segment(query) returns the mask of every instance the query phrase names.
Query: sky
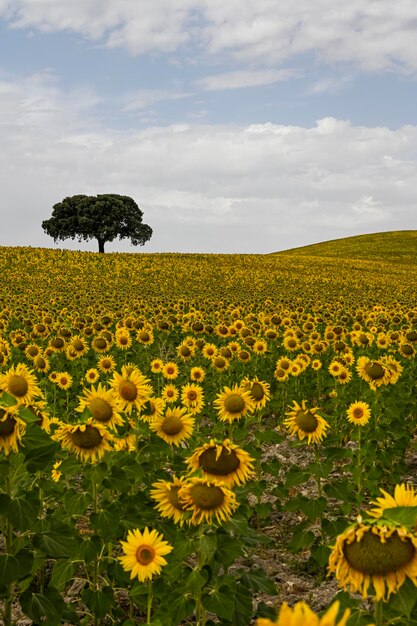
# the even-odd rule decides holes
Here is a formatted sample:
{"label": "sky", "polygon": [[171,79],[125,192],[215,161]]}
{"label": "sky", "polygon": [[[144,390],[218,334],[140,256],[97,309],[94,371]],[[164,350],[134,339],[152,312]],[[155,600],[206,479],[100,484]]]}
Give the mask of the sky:
{"label": "sky", "polygon": [[56,244],[42,229],[41,222],[51,217],[53,205],[71,195],[112,193],[131,196],[143,212],[143,221],[153,228],[153,236],[143,247],[117,240],[106,245],[107,252],[268,253],[336,238],[375,232],[417,229],[417,3],[413,0],[296,0],[39,0],[0,0],[0,245],[97,250],[97,242],[62,241]]}

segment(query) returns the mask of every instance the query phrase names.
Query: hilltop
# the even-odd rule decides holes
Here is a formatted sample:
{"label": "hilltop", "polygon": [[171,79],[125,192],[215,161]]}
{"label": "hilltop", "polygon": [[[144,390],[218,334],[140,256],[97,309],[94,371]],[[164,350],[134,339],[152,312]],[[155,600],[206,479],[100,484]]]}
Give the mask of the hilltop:
{"label": "hilltop", "polygon": [[394,231],[360,235],[332,240],[273,253],[285,256],[294,255],[301,257],[335,257],[345,259],[367,259],[373,261],[380,261],[411,264],[417,264],[417,230],[408,230],[404,231]]}

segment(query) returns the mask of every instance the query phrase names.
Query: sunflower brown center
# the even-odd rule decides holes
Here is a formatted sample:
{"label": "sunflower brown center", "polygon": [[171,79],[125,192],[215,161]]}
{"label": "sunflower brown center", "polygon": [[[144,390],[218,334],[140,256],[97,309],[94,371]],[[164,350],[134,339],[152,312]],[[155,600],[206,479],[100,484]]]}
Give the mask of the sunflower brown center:
{"label": "sunflower brown center", "polygon": [[385,543],[382,543],[380,538],[368,530],[364,535],[361,541],[355,541],[344,546],[343,552],[347,562],[354,569],[366,575],[382,575],[397,571],[408,564],[415,557],[416,549],[409,538],[401,539],[398,534],[394,534],[387,538]]}
{"label": "sunflower brown center", "polygon": [[133,401],[137,398],[138,392],[136,386],[132,381],[122,381],[119,387],[119,392],[121,397],[126,401]]}
{"label": "sunflower brown center", "polygon": [[168,435],[176,435],[181,432],[184,426],[183,423],[179,417],[174,415],[166,417],[161,427],[164,432]]}
{"label": "sunflower brown center", "polygon": [[201,509],[208,510],[214,510],[222,506],[225,500],[225,495],[222,489],[219,486],[197,483],[190,488],[190,496],[194,504]]}
{"label": "sunflower brown center", "polygon": [[261,401],[264,397],[265,393],[263,388],[261,384],[257,382],[254,382],[250,390],[250,394],[255,401]]}
{"label": "sunflower brown center", "polygon": [[28,349],[28,353],[31,357],[35,357],[39,352],[39,348],[36,346],[30,346]]}
{"label": "sunflower brown center", "polygon": [[70,434],[71,441],[77,446],[84,449],[92,449],[100,445],[103,438],[99,431],[96,427],[90,425],[86,425],[85,430],[78,428]]}
{"label": "sunflower brown center", "polygon": [[407,355],[412,355],[414,352],[414,350],[412,346],[408,344],[403,344],[401,348],[402,352]]}
{"label": "sunflower brown center", "polygon": [[296,417],[295,421],[298,427],[304,432],[311,433],[315,431],[318,425],[318,420],[312,412],[308,410],[309,411],[298,411]]}
{"label": "sunflower brown center", "polygon": [[223,447],[220,454],[216,460],[217,449],[213,447],[205,450],[199,457],[199,466],[205,471],[212,474],[220,476],[227,476],[233,473],[239,468],[240,464],[239,458],[234,450],[229,451]]}
{"label": "sunflower brown center", "polygon": [[197,395],[196,391],[192,390],[189,390],[187,393],[187,397],[189,401],[193,402],[197,399]]}
{"label": "sunflower brown center", "polygon": [[137,562],[144,566],[148,565],[154,560],[155,554],[155,550],[152,546],[144,544],[138,547],[136,551],[136,558]]}
{"label": "sunflower brown center", "polygon": [[0,422],[0,437],[6,437],[14,432],[15,424],[16,426],[16,421],[12,416],[8,415],[5,420],[1,421]]}
{"label": "sunflower brown center", "polygon": [[191,354],[191,352],[188,346],[181,346],[180,350],[180,354],[183,356],[190,356]]}
{"label": "sunflower brown center", "polygon": [[29,387],[28,382],[22,376],[16,375],[12,375],[8,382],[8,388],[12,395],[19,397],[25,396],[28,391]]}
{"label": "sunflower brown center", "polygon": [[359,419],[363,417],[364,413],[363,409],[358,407],[356,407],[353,411],[353,416],[355,419]]}
{"label": "sunflower brown center", "polygon": [[245,407],[245,401],[243,397],[236,393],[232,393],[225,398],[224,403],[224,408],[230,413],[240,413]]}
{"label": "sunflower brown center", "polygon": [[376,380],[383,378],[385,371],[382,365],[377,362],[375,362],[367,364],[365,369],[367,374],[371,379]]}
{"label": "sunflower brown center", "polygon": [[111,418],[113,414],[113,410],[110,404],[106,400],[96,397],[98,398],[94,398],[89,402],[88,407],[90,411],[94,418],[101,422],[108,422]]}
{"label": "sunflower brown center", "polygon": [[40,369],[42,369],[46,368],[46,362],[44,358],[40,356],[37,356],[34,361],[35,366]]}
{"label": "sunflower brown center", "polygon": [[95,341],[95,345],[97,349],[101,350],[105,350],[107,346],[107,341],[103,338],[97,338]]}
{"label": "sunflower brown center", "polygon": [[148,332],[144,331],[141,331],[138,336],[139,340],[145,342],[149,341],[150,340],[150,336]]}
{"label": "sunflower brown center", "polygon": [[219,356],[214,360],[214,365],[219,368],[221,368],[225,367],[226,363],[226,362],[224,358]]}
{"label": "sunflower brown center", "polygon": [[178,497],[178,493],[181,487],[171,487],[171,488],[166,494],[167,499],[174,509],[176,509],[180,511],[184,511],[185,510],[180,501]]}
{"label": "sunflower brown center", "polygon": [[79,339],[75,339],[73,342],[72,347],[77,351],[81,351],[84,349],[84,345],[82,341]]}

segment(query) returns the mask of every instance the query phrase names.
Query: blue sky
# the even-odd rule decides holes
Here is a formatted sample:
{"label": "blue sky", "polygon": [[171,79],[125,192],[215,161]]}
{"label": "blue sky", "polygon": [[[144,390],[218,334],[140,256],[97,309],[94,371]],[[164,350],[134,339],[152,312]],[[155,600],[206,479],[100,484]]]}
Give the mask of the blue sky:
{"label": "blue sky", "polygon": [[[132,248],[128,241],[108,243],[107,251],[265,253],[339,237],[390,230],[416,229],[417,101],[417,5],[406,0],[353,1],[347,5],[341,0],[289,3],[266,0],[153,0],[0,0],[0,125],[1,129],[0,176],[2,195],[0,245],[56,246],[39,225],[51,215],[53,204],[72,194],[119,193],[132,196],[144,212],[144,221],[154,228],[153,238],[142,248]],[[67,240],[60,247],[95,250],[96,242],[80,243]]]}

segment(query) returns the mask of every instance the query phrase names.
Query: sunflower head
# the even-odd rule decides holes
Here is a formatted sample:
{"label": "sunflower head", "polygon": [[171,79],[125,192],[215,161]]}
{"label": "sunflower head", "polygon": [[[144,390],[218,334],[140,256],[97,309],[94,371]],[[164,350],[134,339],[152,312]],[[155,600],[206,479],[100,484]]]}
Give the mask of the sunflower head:
{"label": "sunflower head", "polygon": [[221,444],[217,444],[212,440],[208,443],[196,449],[193,455],[187,459],[190,469],[195,471],[202,470],[204,476],[212,480],[223,481],[229,488],[235,484],[240,485],[246,483],[253,473],[253,459],[243,450],[226,439]]}
{"label": "sunflower head", "polygon": [[325,435],[329,425],[318,413],[318,407],[307,407],[307,403],[304,399],[301,405],[294,401],[290,411],[285,414],[289,416],[284,422],[284,426],[288,429],[291,435],[296,434],[300,440],[307,438],[308,444],[320,442]]}
{"label": "sunflower head", "polygon": [[146,527],[143,533],[138,529],[128,531],[127,540],[121,542],[124,554],[118,557],[125,571],[130,571],[130,579],[137,577],[140,582],[152,579],[154,575],[161,573],[161,568],[168,563],[164,557],[174,549],[167,542],[163,540],[163,535],[154,530],[149,531]]}

